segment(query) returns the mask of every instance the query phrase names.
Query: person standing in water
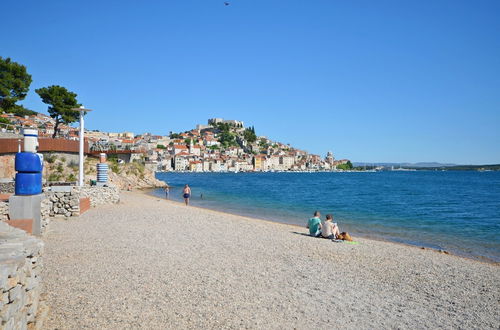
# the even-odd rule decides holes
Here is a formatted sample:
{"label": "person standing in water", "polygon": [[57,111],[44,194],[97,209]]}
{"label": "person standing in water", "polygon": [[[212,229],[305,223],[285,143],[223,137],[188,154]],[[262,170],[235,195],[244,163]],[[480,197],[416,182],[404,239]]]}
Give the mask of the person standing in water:
{"label": "person standing in water", "polygon": [[169,186],[166,186],[165,189],[166,199],[169,199]]}
{"label": "person standing in water", "polygon": [[190,205],[189,204],[189,200],[191,195],[191,190],[188,184],[186,184],[183,190],[183,197],[185,201],[186,206]]}

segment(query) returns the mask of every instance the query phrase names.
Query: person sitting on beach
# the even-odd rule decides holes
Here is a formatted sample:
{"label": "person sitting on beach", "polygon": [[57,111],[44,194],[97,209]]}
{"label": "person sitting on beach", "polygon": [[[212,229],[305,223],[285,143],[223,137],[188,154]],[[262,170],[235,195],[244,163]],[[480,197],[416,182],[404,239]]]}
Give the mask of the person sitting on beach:
{"label": "person sitting on beach", "polygon": [[321,227],[321,236],[325,238],[334,239],[335,239],[339,236],[340,232],[337,223],[333,223],[333,215],[331,214],[326,214],[326,219],[322,222]]}
{"label": "person sitting on beach", "polygon": [[319,237],[321,234],[321,221],[320,216],[321,216],[319,211],[315,211],[313,217],[309,219],[306,226],[309,230],[310,235],[315,237]]}
{"label": "person sitting on beach", "polygon": [[187,183],[183,190],[183,197],[185,201],[185,205],[188,206],[189,204],[190,194],[191,196],[191,190]]}

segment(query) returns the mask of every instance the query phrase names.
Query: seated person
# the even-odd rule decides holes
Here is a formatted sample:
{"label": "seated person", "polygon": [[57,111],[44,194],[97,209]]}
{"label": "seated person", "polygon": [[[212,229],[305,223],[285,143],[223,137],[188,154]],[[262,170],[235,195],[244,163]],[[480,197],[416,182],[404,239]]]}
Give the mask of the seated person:
{"label": "seated person", "polygon": [[325,238],[334,239],[336,239],[339,235],[340,234],[339,229],[337,225],[337,223],[333,223],[333,215],[331,214],[327,214],[326,216],[326,220],[323,221],[321,225],[322,230],[321,231],[321,236]]}
{"label": "seated person", "polygon": [[306,227],[307,228],[309,229],[309,232],[311,236],[318,237],[321,235],[321,224],[320,213],[319,211],[315,211],[314,216],[308,220]]}

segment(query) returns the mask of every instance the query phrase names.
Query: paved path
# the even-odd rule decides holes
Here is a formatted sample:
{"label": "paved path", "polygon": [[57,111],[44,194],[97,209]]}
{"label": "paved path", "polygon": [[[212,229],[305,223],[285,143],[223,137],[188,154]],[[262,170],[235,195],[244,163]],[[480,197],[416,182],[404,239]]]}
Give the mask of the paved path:
{"label": "paved path", "polygon": [[46,237],[44,279],[50,311],[44,326],[48,329],[108,329],[141,328],[146,329],[185,328],[302,328],[366,328],[418,328],[455,327],[499,328],[499,292],[500,274],[499,267],[430,251],[382,242],[361,240],[358,246],[302,236],[304,229],[194,208],[136,193],[122,193],[122,204],[99,207],[86,212],[80,218],[53,221]]}

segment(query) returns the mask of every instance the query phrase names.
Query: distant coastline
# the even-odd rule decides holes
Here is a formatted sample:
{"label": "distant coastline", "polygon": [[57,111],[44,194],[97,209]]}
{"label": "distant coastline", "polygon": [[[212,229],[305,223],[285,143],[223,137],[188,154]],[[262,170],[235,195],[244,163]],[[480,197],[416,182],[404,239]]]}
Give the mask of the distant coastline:
{"label": "distant coastline", "polygon": [[[391,168],[371,166],[356,166],[350,170],[307,170],[262,170],[257,172],[266,173],[311,173],[322,172],[335,173],[358,172],[370,172],[393,171],[476,171],[481,172],[500,171],[500,164],[493,164],[491,165],[456,165],[450,166],[428,167],[420,167],[408,166],[395,168]],[[196,173],[257,173],[253,170],[242,170],[236,171],[227,170],[218,172],[210,171],[199,171]],[[191,173],[196,172],[191,170],[177,171],[172,170],[168,171],[160,171],[154,171],[157,173]]]}
{"label": "distant coastline", "polygon": [[394,170],[403,169],[424,170],[437,171],[435,170],[456,171],[500,171],[500,164],[482,164],[478,165],[456,164],[443,164],[434,162],[420,163],[388,163],[380,162],[376,163],[362,162],[353,162],[353,164],[356,169],[365,168],[369,169],[376,168],[382,168],[386,170],[396,169]]}

